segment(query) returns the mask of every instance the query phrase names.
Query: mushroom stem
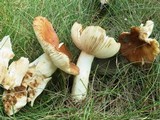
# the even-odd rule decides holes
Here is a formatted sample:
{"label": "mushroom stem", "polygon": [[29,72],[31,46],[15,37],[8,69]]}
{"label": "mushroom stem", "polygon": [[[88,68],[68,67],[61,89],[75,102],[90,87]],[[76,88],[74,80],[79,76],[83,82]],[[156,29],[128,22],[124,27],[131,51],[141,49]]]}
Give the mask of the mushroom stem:
{"label": "mushroom stem", "polygon": [[79,57],[77,62],[77,66],[78,66],[80,71],[79,74],[80,75],[75,76],[73,84],[72,93],[72,98],[76,101],[81,101],[85,99],[87,94],[88,85],[89,81],[89,76],[91,68],[91,65],[93,61],[94,57],[95,56],[85,53],[87,52],[82,51]]}

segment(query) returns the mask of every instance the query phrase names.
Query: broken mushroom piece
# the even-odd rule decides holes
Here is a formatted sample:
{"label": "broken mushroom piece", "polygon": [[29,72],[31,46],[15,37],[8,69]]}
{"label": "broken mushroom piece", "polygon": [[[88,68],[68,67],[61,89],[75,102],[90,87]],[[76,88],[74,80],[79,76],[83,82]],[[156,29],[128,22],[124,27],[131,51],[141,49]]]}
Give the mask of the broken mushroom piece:
{"label": "broken mushroom piece", "polygon": [[80,101],[85,99],[87,93],[87,89],[89,80],[89,76],[92,62],[94,58],[94,57],[101,58],[108,58],[113,56],[119,51],[120,47],[120,43],[117,43],[114,39],[114,38],[106,36],[106,33],[104,29],[98,26],[89,26],[84,29],[83,31],[82,26],[82,25],[76,22],[75,22],[71,30],[71,36],[74,43],[81,51],[80,55],[77,62],[77,66],[79,67],[80,71],[79,75],[75,76],[72,91],[72,98],[76,100],[74,101]]}
{"label": "broken mushroom piece", "polygon": [[1,84],[5,77],[7,73],[7,71],[9,60],[13,58],[14,56],[14,54],[12,50],[12,43],[11,45],[10,37],[9,36],[5,36],[0,43],[0,84]]}
{"label": "broken mushroom piece", "polygon": [[10,116],[11,115],[15,114],[16,113],[23,107],[27,104],[27,85],[23,83],[22,85],[14,88],[15,89],[9,90],[5,90],[3,94],[2,98],[4,109],[6,114]]}
{"label": "broken mushroom piece", "polygon": [[31,106],[33,106],[35,100],[43,91],[47,84],[51,78],[51,75],[55,72],[57,68],[51,61],[51,60],[48,55],[44,53],[45,54],[43,54],[34,61],[31,64],[30,62],[29,68],[24,78],[24,83],[26,83],[28,87],[27,92],[28,90],[28,102],[31,102]]}
{"label": "broken mushroom piece", "polygon": [[27,90],[27,86],[26,84],[22,82],[23,78],[27,71],[28,70],[29,62],[27,58],[21,57],[20,59],[14,62],[12,62],[10,66],[7,74],[2,82],[4,88],[5,88],[2,98],[3,103],[4,107],[4,109],[7,115],[12,115],[17,112],[19,111],[19,109],[26,105],[27,101],[27,93],[26,88]]}
{"label": "broken mushroom piece", "polygon": [[73,63],[72,63],[70,58],[71,56],[70,52],[68,50],[63,43],[59,43],[59,39],[56,33],[53,28],[51,23],[45,18],[40,16],[39,16],[35,18],[33,22],[33,26],[34,30],[39,42],[42,47],[44,51],[51,59],[55,66],[56,66],[67,73],[74,75],[77,75],[79,72],[79,70],[77,66]]}
{"label": "broken mushroom piece", "polygon": [[142,23],[141,26],[137,27],[131,27],[131,31],[129,32],[123,32],[119,37],[119,42],[121,43],[121,47],[120,51],[124,57],[126,57],[129,61],[139,65],[143,65],[147,63],[149,63],[148,64],[153,62],[158,54],[160,53],[159,44],[157,40],[156,39],[148,38],[151,34],[153,29],[154,24],[153,21],[149,20],[148,20],[145,25],[145,27]]}
{"label": "broken mushroom piece", "polygon": [[52,78],[53,77],[46,78],[46,79],[42,76],[36,76],[35,78],[37,79],[33,79],[28,85],[29,85],[27,92],[28,90],[28,96],[29,96],[27,100],[29,102],[31,102],[31,107],[33,107],[34,103],[34,102],[38,96],[42,93],[45,88],[47,84]]}
{"label": "broken mushroom piece", "polygon": [[139,37],[140,39],[145,41],[148,42],[150,41],[146,41],[150,38],[149,37],[151,34],[153,30],[154,24],[154,22],[150,20],[148,20],[145,25],[144,27],[144,24],[141,24],[139,30],[140,28],[140,32]]}
{"label": "broken mushroom piece", "polygon": [[[41,94],[48,82],[51,78],[50,76],[54,73],[57,68],[57,67],[53,65],[50,59],[46,54],[42,54],[41,56],[36,59],[36,60],[29,64],[29,68],[22,81],[22,82],[21,86],[15,87],[13,89],[9,90],[5,90],[2,98],[5,111],[9,116],[12,115],[16,113],[23,107],[28,103],[26,102],[31,102],[31,106],[33,106],[33,104],[36,98]],[[23,64],[20,65],[24,66]]]}
{"label": "broken mushroom piece", "polygon": [[29,62],[28,58],[21,57],[20,59],[11,63],[9,67],[8,71],[3,81],[2,82],[3,87],[7,90],[12,89],[14,89],[16,87],[21,86],[21,85],[23,78],[25,75],[27,71],[29,66]]}

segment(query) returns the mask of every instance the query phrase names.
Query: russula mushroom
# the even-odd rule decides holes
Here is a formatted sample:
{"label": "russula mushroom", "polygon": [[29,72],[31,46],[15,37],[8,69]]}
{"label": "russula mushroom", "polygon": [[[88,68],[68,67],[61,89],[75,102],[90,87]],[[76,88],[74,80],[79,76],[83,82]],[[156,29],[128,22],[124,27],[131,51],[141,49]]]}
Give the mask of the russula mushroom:
{"label": "russula mushroom", "polygon": [[0,84],[1,84],[5,77],[7,73],[8,64],[9,60],[13,58],[14,56],[14,54],[12,50],[12,45],[11,44],[10,37],[8,36],[6,36],[1,40],[0,45]]}
{"label": "russula mushroom", "polygon": [[81,51],[80,55],[77,62],[77,66],[79,67],[80,71],[79,75],[75,76],[73,84],[72,93],[71,93],[73,98],[76,101],[80,101],[85,99],[87,93],[87,89],[89,80],[89,76],[92,62],[94,58],[94,57],[101,58],[108,58],[113,56],[119,51],[120,47],[120,43],[117,43],[114,39],[114,38],[106,36],[106,33],[104,29],[98,26],[89,26],[84,29],[82,29],[82,25],[76,22],[75,22],[72,27],[71,30],[71,36],[74,43]]}
{"label": "russula mushroom", "polygon": [[21,57],[20,59],[11,63],[8,69],[8,71],[3,81],[2,82],[3,87],[8,90],[8,89],[12,89],[18,86],[22,86],[21,85],[23,78],[25,75],[27,71],[29,66],[29,62],[28,58]]}
{"label": "russula mushroom", "polygon": [[149,38],[152,32],[154,24],[153,21],[149,20],[148,20],[145,25],[145,27],[142,23],[140,26],[136,27],[131,27],[131,28],[130,32],[123,32],[119,37],[119,42],[121,43],[121,47],[120,51],[122,55],[128,59],[129,61],[139,65],[143,65],[147,63],[149,63],[148,64],[153,62],[158,54],[160,53],[159,44],[157,40],[155,39]]}
{"label": "russula mushroom", "polygon": [[35,18],[33,22],[33,26],[34,30],[39,42],[42,47],[44,51],[51,59],[54,65],[56,66],[67,73],[74,75],[77,75],[79,73],[79,69],[78,68],[74,63],[72,63],[70,58],[71,56],[70,52],[68,50],[63,43],[59,43],[59,39],[51,23],[44,17],[39,16]]}
{"label": "russula mushroom", "polygon": [[31,106],[33,106],[35,100],[43,91],[47,84],[51,78],[51,75],[55,72],[57,68],[51,61],[51,60],[48,55],[44,53],[45,54],[43,54],[34,61],[31,64],[30,62],[29,68],[26,75],[24,79],[24,82],[27,83],[28,87],[28,102],[31,102]]}

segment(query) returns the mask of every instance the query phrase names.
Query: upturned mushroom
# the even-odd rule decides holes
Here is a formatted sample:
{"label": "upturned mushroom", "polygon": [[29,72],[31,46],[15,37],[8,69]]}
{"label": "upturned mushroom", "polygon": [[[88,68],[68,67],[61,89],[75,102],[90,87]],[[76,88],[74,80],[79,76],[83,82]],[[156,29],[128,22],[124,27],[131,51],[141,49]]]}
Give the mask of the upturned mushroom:
{"label": "upturned mushroom", "polygon": [[13,58],[14,56],[14,54],[12,50],[12,45],[11,44],[10,37],[9,36],[5,36],[0,43],[0,84],[1,84],[5,77],[7,73],[7,71],[9,60]]}
{"label": "upturned mushroom", "polygon": [[121,47],[120,51],[124,57],[126,57],[129,61],[135,63],[133,64],[142,65],[152,63],[155,59],[158,54],[160,53],[159,44],[157,40],[149,37],[151,34],[154,26],[154,22],[150,20],[148,20],[145,25],[145,27],[142,23],[140,26],[132,27],[131,28],[130,32],[123,32],[119,37],[119,42],[121,43]]}
{"label": "upturned mushroom", "polygon": [[79,69],[78,68],[75,64],[71,62],[71,55],[70,53],[63,43],[59,43],[59,39],[51,23],[44,17],[39,16],[35,18],[33,22],[33,26],[34,30],[39,42],[42,47],[44,51],[51,59],[54,65],[56,66],[67,73],[74,75],[77,75],[79,73]]}
{"label": "upturned mushroom", "polygon": [[91,68],[92,60],[93,62],[94,57],[101,58],[108,58],[113,56],[119,51],[120,47],[120,43],[117,43],[114,39],[114,38],[106,36],[106,33],[104,29],[98,26],[89,26],[84,29],[83,30],[82,25],[76,22],[75,22],[72,27],[71,30],[71,36],[74,43],[81,51],[80,55],[77,62],[77,66],[78,66],[80,70],[79,75],[75,76],[73,84],[72,93],[72,98],[76,101],[81,101],[85,99],[86,98],[88,85],[89,80],[89,76]]}

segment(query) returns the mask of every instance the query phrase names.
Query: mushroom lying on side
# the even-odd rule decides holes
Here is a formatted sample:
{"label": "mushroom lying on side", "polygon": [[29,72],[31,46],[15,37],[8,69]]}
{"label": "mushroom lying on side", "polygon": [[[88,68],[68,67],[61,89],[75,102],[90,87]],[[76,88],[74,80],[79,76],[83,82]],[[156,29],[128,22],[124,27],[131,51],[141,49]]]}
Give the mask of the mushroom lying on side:
{"label": "mushroom lying on side", "polygon": [[59,39],[56,33],[53,28],[51,23],[45,18],[40,16],[39,16],[35,18],[33,22],[33,26],[34,30],[39,42],[42,47],[44,51],[51,59],[55,66],[56,66],[67,73],[74,75],[77,75],[79,72],[79,70],[77,66],[73,63],[71,61],[70,57],[71,57],[70,53],[66,47],[65,47],[63,43],[59,43]]}
{"label": "mushroom lying on side", "polygon": [[149,38],[152,32],[154,24],[153,21],[149,20],[148,20],[145,25],[144,27],[142,23],[139,27],[132,27],[130,32],[123,32],[119,37],[119,42],[121,43],[121,47],[120,51],[124,57],[126,57],[129,61],[134,63],[143,65],[147,63],[151,63],[155,60],[156,56],[160,53],[159,44],[157,40],[155,39]]}
{"label": "mushroom lying on side", "polygon": [[7,71],[9,60],[13,58],[14,56],[14,54],[12,50],[12,45],[11,44],[10,37],[9,36],[5,36],[0,43],[0,84],[1,84],[5,77],[7,73]]}
{"label": "mushroom lying on side", "polygon": [[82,51],[79,57],[77,63],[78,68],[79,66],[80,71],[79,75],[77,75],[74,79],[74,81],[72,91],[72,96],[76,101],[80,101],[86,98],[87,90],[89,80],[89,76],[92,62],[94,58],[94,57],[101,58],[108,58],[113,56],[119,51],[120,47],[120,43],[117,43],[114,39],[114,38],[106,36],[106,33],[104,29],[98,26],[89,26],[84,29],[82,29],[82,25],[76,22],[75,22],[71,30],[71,36],[74,43],[78,48]]}

